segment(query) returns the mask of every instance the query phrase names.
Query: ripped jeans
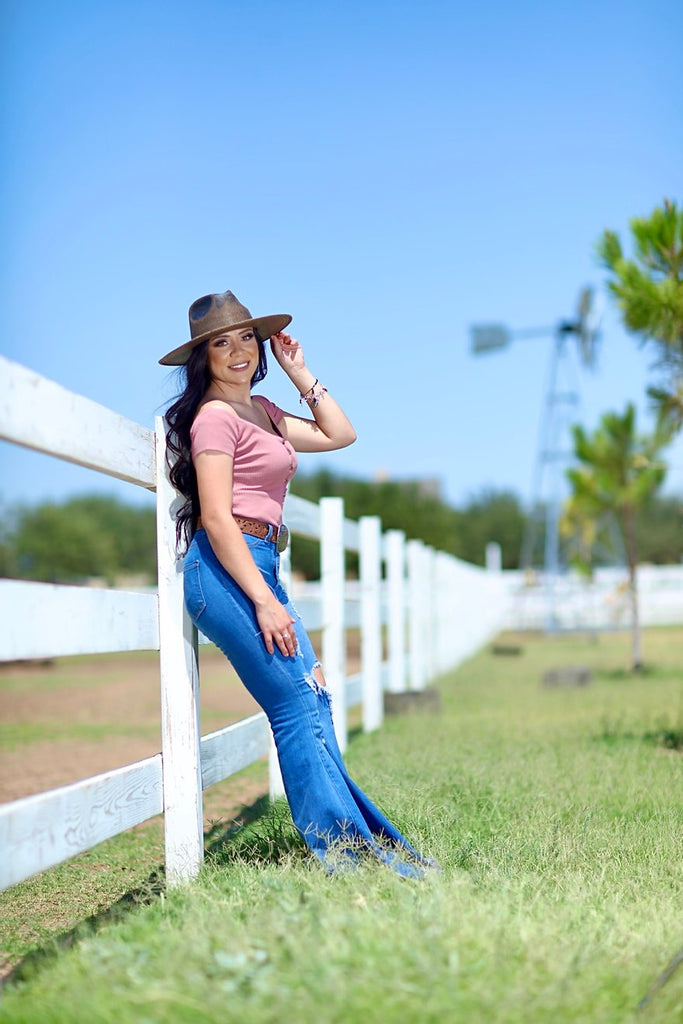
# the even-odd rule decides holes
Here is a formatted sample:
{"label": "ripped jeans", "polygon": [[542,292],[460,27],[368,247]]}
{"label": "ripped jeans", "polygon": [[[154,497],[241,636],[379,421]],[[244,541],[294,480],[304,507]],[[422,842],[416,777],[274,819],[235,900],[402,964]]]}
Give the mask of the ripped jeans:
{"label": "ripped jeans", "polygon": [[430,866],[349,777],[338,746],[333,726],[329,693],[313,676],[319,664],[301,620],[278,579],[279,556],[272,541],[243,534],[256,564],[276,597],[286,608],[294,620],[298,646],[295,657],[284,657],[277,648],[269,655],[260,633],[253,604],[219,562],[212,549],[206,532],[202,529],[195,534],[184,561],[184,590],[186,607],[191,618],[205,636],[224,652],[246,687],[268,716],[277,750],[283,782],[295,826],[309,847],[329,870],[334,870],[340,859],[355,861],[359,851],[371,852],[398,873],[408,877],[422,877],[425,870],[417,865]]}

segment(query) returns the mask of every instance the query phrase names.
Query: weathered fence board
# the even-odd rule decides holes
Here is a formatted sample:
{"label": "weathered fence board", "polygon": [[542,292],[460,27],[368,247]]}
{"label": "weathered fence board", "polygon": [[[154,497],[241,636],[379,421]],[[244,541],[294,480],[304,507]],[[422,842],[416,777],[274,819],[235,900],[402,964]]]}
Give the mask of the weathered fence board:
{"label": "weathered fence board", "polygon": [[321,513],[318,505],[294,495],[287,495],[283,512],[283,517],[289,528],[293,533],[313,539],[319,539],[321,532]]}
{"label": "weathered fence board", "polygon": [[0,867],[0,888],[5,888],[61,862],[162,812],[162,757],[158,754],[151,758],[63,787],[0,806],[0,847],[3,851]]}
{"label": "weathered fence board", "polygon": [[270,742],[270,728],[265,713],[260,712],[248,718],[206,735],[201,740],[201,771],[202,785],[204,789],[233,775],[269,752]]}
{"label": "weathered fence board", "polygon": [[116,651],[155,650],[159,648],[158,606],[156,594],[150,594],[2,579],[0,583],[0,617],[3,627],[0,637],[0,661],[7,661]]}
{"label": "weathered fence board", "polygon": [[358,673],[347,676],[345,682],[345,705],[347,709],[351,708],[363,703],[363,696],[364,678],[363,673]]}
{"label": "weathered fence board", "polygon": [[154,489],[154,448],[152,431],[119,415],[95,402],[73,392],[0,355],[0,373],[4,384],[0,392],[0,438],[22,445],[148,488]]}

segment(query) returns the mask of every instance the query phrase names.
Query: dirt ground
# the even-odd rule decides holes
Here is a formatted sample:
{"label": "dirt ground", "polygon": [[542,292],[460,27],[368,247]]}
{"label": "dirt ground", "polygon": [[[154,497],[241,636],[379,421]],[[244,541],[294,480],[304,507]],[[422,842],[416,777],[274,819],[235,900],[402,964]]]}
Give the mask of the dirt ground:
{"label": "dirt ground", "polygon": [[[0,672],[0,719],[11,738],[0,750],[0,803],[70,783],[150,756],[160,751],[161,736],[158,656],[143,651],[137,655],[113,655],[88,658],[57,659],[47,666],[5,666]],[[232,671],[222,654],[214,649],[200,650],[200,676],[202,732],[208,732],[257,712],[259,708]]]}
{"label": "dirt ground", "polygon": [[[159,668],[156,651],[57,659],[47,663],[0,666],[0,724],[3,740],[0,750],[0,803],[9,801],[71,783],[136,761],[159,752],[161,745]],[[200,699],[202,735],[260,711],[222,654],[213,647],[200,646]],[[265,791],[266,785],[244,778],[245,799],[252,800]],[[352,635],[347,656],[349,671],[358,671],[358,641]]]}

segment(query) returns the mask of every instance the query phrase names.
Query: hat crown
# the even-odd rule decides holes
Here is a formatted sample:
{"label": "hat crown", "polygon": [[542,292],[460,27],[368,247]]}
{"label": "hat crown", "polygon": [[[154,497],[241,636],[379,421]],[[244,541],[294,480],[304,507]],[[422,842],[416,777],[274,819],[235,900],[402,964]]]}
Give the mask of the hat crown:
{"label": "hat crown", "polygon": [[223,293],[210,294],[203,296],[193,302],[189,309],[189,319],[191,339],[204,335],[222,330],[229,330],[234,326],[252,319],[250,311],[242,305],[230,290]]}
{"label": "hat crown", "polygon": [[208,294],[194,301],[189,309],[190,341],[170,351],[158,361],[163,365],[179,366],[187,362],[193,349],[216,334],[251,327],[261,342],[284,330],[292,320],[291,314],[275,314],[253,318],[249,309],[240,303],[230,290],[223,293]]}

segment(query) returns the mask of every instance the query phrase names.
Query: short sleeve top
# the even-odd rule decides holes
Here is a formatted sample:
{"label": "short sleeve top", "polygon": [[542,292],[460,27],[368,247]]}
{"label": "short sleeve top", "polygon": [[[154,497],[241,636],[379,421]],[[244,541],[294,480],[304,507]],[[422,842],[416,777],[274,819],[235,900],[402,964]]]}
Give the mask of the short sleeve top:
{"label": "short sleeve top", "polygon": [[[225,408],[213,406],[200,411],[191,427],[191,454],[193,458],[202,452],[217,451],[230,455],[233,459],[233,514],[253,518],[278,526],[282,523],[282,510],[288,484],[297,469],[297,457],[294,449],[288,440],[240,417],[227,404]],[[277,427],[284,415],[283,410],[262,396],[254,396]]]}

